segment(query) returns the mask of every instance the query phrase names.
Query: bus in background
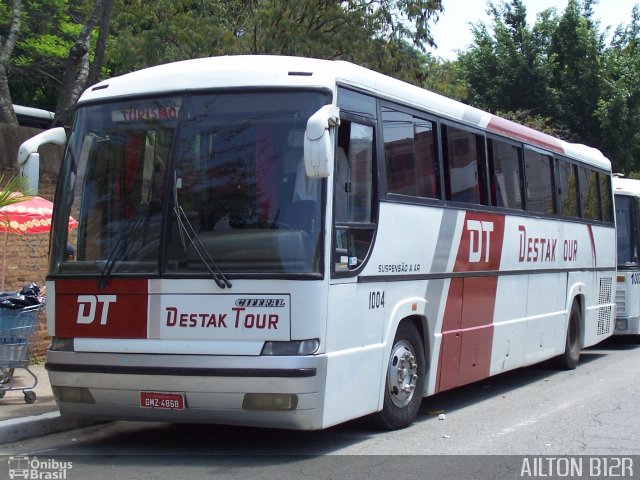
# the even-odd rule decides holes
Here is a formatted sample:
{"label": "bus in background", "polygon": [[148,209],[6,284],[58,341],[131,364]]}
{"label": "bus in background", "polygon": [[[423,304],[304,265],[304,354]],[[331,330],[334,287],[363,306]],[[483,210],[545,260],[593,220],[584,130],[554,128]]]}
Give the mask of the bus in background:
{"label": "bus in background", "polygon": [[[575,369],[581,350],[611,336],[614,321],[615,235],[610,162],[597,150],[560,140],[347,62],[271,56],[226,56],[162,65],[103,81],[81,95],[59,178],[52,230],[50,272],[47,279],[49,333],[54,337],[45,362],[61,414],[111,419],[218,423],[316,430],[369,414],[379,426],[392,429],[408,426],[416,416],[423,397],[553,357],[561,368]],[[26,166],[41,142],[64,141],[64,129],[51,129],[21,148],[19,161]],[[66,248],[73,237],[76,261],[67,261]],[[79,222],[76,236],[69,237],[69,215]]]}
{"label": "bus in background", "polygon": [[19,125],[21,126],[45,129],[51,128],[54,118],[54,112],[32,107],[23,106],[14,104],[13,106]]}
{"label": "bus in background", "polygon": [[618,175],[614,175],[613,179],[617,234],[617,257],[618,269],[616,287],[616,318],[614,335],[640,335],[640,205],[640,180],[622,178]]}

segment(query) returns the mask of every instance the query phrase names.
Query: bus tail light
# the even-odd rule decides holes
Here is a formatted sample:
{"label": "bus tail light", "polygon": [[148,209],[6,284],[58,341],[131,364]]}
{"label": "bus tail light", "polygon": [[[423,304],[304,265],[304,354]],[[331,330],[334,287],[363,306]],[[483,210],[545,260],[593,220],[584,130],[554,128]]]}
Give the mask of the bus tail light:
{"label": "bus tail light", "polygon": [[298,400],[298,396],[294,394],[256,393],[249,393],[244,396],[242,407],[245,410],[251,410],[274,411],[272,410],[287,411],[294,410],[297,408]]}
{"label": "bus tail light", "polygon": [[624,283],[626,282],[626,278],[625,275],[617,275],[617,282],[620,283]]}
{"label": "bus tail light", "polygon": [[317,352],[319,345],[319,339],[310,339],[306,340],[283,342],[277,342],[275,341],[265,342],[261,355],[268,356],[282,356],[305,355],[311,355]]}

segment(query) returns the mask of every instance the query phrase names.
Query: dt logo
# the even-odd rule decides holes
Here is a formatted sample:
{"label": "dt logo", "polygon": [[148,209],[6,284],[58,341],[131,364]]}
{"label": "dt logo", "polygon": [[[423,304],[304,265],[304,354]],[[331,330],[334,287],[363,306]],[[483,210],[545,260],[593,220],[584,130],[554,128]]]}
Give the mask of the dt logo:
{"label": "dt logo", "polygon": [[[469,263],[477,263],[482,261],[489,262],[491,242],[491,234],[494,230],[494,222],[468,219],[466,223],[467,231],[468,229],[470,235],[469,248]],[[482,258],[484,253],[484,259]]]}
{"label": "dt logo", "polygon": [[92,324],[96,318],[98,310],[100,310],[100,325],[106,325],[108,314],[110,304],[117,301],[117,295],[78,295],[77,300],[78,305],[77,324]]}

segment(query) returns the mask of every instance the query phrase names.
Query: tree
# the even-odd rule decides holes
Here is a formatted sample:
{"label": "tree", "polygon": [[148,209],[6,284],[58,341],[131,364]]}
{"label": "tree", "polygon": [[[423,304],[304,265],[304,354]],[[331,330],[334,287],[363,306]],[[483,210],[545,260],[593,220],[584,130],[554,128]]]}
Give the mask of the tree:
{"label": "tree", "polygon": [[[599,148],[605,148],[605,136],[602,132],[603,119],[612,117],[605,112],[616,105],[618,92],[615,85],[605,92],[607,71],[603,67],[605,48],[603,37],[598,31],[598,24],[593,19],[592,6],[596,0],[569,0],[567,7],[561,15],[550,9],[539,14],[533,28],[528,28],[522,0],[512,0],[497,8],[490,4],[494,19],[493,30],[482,24],[474,26],[475,45],[460,56],[460,71],[469,84],[469,99],[474,105],[512,117],[519,118],[525,123],[533,125],[540,124],[547,130],[568,140],[580,142]],[[528,116],[522,119],[523,112]]]}
{"label": "tree", "polygon": [[248,9],[253,2],[237,0],[201,2],[190,0],[158,0],[151,2],[144,0],[127,0],[122,2],[113,19],[113,29],[118,32],[118,40],[109,48],[108,63],[113,74],[117,75],[151,66],[169,62],[229,53],[240,53],[239,37],[242,33],[242,23]]}
{"label": "tree", "polygon": [[17,119],[14,111],[9,88],[8,73],[10,67],[9,63],[17,40],[21,24],[22,0],[13,0],[10,15],[6,12],[4,2],[0,11],[4,21],[8,15],[9,23],[5,33],[4,30],[0,39],[0,122],[14,124],[18,124]]}
{"label": "tree", "polygon": [[433,43],[429,25],[442,9],[441,0],[238,0],[208,2],[198,2],[191,0],[160,0],[140,9],[140,0],[128,0],[115,18],[116,28],[121,29],[117,43],[110,51],[109,64],[114,74],[165,62],[223,54],[274,54],[348,60],[417,83],[425,76],[425,46]]}
{"label": "tree", "polygon": [[490,2],[488,11],[493,17],[493,28],[481,23],[472,25],[474,44],[468,51],[461,54],[458,61],[461,74],[469,84],[468,94],[470,103],[492,112],[503,111],[527,111],[534,115],[545,115],[548,104],[548,87],[545,49],[549,26],[552,21],[549,10],[542,15],[540,24],[530,28],[526,21],[526,8],[521,0],[513,0],[509,3],[505,2],[498,6]]}
{"label": "tree", "polygon": [[34,106],[54,111],[64,67],[64,61],[74,40],[81,28],[71,19],[81,16],[80,5],[72,7],[67,0],[24,0],[21,30],[11,62],[11,72],[9,80],[9,87],[15,104]]}
{"label": "tree", "polygon": [[574,135],[574,139],[593,145],[598,146],[602,137],[598,120],[595,114],[602,91],[603,72],[601,63],[604,47],[602,39],[598,32],[598,26],[592,19],[592,0],[584,0],[583,8],[577,0],[569,0],[567,7],[560,19],[557,27],[552,36],[548,54],[550,59],[551,87],[556,93],[554,98],[552,116],[559,122],[565,125]]}
{"label": "tree", "polygon": [[75,103],[88,82],[98,80],[104,60],[114,0],[24,0],[24,6],[19,17],[22,25],[20,36],[15,35],[15,51],[10,60],[11,75],[8,84],[8,89],[17,103],[34,106],[56,111],[56,124],[69,126]]}
{"label": "tree", "polygon": [[425,78],[426,46],[435,44],[430,29],[430,22],[438,20],[438,13],[443,11],[442,0],[343,0],[253,0],[253,7],[246,16],[245,26],[240,37],[245,51],[256,54],[276,54],[347,60],[413,83],[419,83]]}
{"label": "tree", "polygon": [[[70,127],[76,102],[87,85],[91,68],[99,72],[102,65],[100,64],[104,59],[104,49],[106,45],[106,36],[113,5],[113,0],[95,0],[95,3],[74,44],[69,51],[62,80],[62,84],[59,93],[56,108],[54,124],[58,126]],[[100,42],[94,58],[93,66],[90,65],[91,35],[98,22],[105,30],[99,34]],[[99,76],[94,72],[94,78]]]}
{"label": "tree", "polygon": [[640,169],[640,131],[638,127],[640,120],[640,8],[636,5],[633,9],[630,23],[626,26],[619,26],[614,33],[610,47],[603,56],[603,71],[607,73],[602,89],[602,94],[595,114],[600,123],[602,134],[602,147],[614,165],[614,170],[627,174]]}
{"label": "tree", "polygon": [[425,70],[425,77],[421,84],[423,88],[456,100],[463,102],[468,102],[468,85],[460,71],[460,66],[459,62],[440,59],[435,59],[430,55],[426,57]]}

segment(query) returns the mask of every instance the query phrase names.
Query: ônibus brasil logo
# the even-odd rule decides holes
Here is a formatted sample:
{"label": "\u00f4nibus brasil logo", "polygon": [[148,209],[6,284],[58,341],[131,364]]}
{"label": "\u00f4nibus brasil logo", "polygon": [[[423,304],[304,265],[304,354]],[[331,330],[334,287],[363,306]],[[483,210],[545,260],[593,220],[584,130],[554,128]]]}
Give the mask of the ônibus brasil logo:
{"label": "\u00f4nibus brasil logo", "polygon": [[68,479],[68,472],[73,466],[71,461],[62,461],[50,458],[46,459],[38,459],[37,457],[21,456],[9,456],[8,461],[9,477],[11,480],[15,479],[44,480],[64,480]]}

